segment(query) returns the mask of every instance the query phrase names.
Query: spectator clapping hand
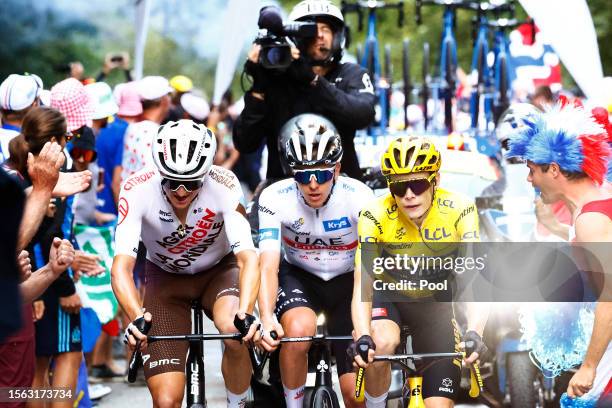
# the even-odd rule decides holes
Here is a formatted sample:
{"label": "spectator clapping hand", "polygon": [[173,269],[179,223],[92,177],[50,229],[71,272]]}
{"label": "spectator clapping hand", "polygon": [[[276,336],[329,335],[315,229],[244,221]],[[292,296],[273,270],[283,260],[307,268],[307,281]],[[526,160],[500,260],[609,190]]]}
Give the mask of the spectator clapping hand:
{"label": "spectator clapping hand", "polygon": [[28,251],[22,250],[19,254],[17,258],[17,264],[19,268],[21,275],[21,282],[27,281],[31,275],[32,271],[32,267],[30,261]]}
{"label": "spectator clapping hand", "polygon": [[75,251],[70,241],[55,237],[52,244],[49,255],[49,265],[54,274],[58,276],[66,270],[73,262],[75,258]]}
{"label": "spectator clapping hand", "polygon": [[32,153],[28,153],[27,166],[29,175],[32,182],[33,189],[51,193],[54,189],[59,178],[60,170],[65,161],[65,157],[62,151],[62,147],[58,143],[52,142],[45,143],[38,156],[35,157]]}
{"label": "spectator clapping hand", "polygon": [[105,271],[105,268],[100,265],[99,262],[101,260],[100,256],[92,254],[87,253],[79,250],[75,252],[74,261],[72,265],[72,269],[76,272],[84,274],[87,276],[95,276]]}
{"label": "spectator clapping hand", "polygon": [[90,185],[92,178],[92,172],[86,169],[85,171],[68,173],[60,172],[58,181],[53,190],[53,197],[63,197],[72,195],[86,190]]}

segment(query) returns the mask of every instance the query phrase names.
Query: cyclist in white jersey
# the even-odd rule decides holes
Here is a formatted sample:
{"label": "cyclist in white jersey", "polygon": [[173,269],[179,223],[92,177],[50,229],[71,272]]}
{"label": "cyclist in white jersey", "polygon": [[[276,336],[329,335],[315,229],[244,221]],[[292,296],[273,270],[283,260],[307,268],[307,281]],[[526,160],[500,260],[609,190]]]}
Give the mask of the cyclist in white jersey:
{"label": "cyclist in white jersey", "polygon": [[[210,130],[189,120],[181,120],[161,126],[153,141],[153,160],[158,168],[145,168],[124,181],[118,204],[119,218],[116,233],[116,248],[112,271],[113,290],[120,304],[132,321],[126,330],[126,339],[133,349],[139,339],[143,351],[144,371],[155,407],[180,406],[185,388],[185,363],[187,348],[186,342],[157,342],[147,346],[144,334],[145,320],[151,323],[150,335],[184,334],[191,332],[190,307],[192,301],[199,299],[205,312],[221,333],[235,332],[234,319],[242,323],[240,331],[246,340],[250,339],[256,329],[252,313],[259,286],[257,259],[244,209],[240,203],[241,193],[239,182],[232,172],[212,165],[217,140]],[[250,361],[246,347],[233,340],[225,343],[222,365],[229,407],[239,407],[245,401],[251,375]],[[147,250],[144,310],[139,303],[137,291],[132,278],[140,238]]]}
{"label": "cyclist in white jersey", "polygon": [[[357,221],[361,206],[374,198],[372,191],[360,181],[339,175],[342,152],[341,140],[333,124],[321,116],[305,113],[292,119],[281,129],[281,140],[287,139],[282,156],[294,175],[293,179],[282,180],[266,188],[261,194],[258,206],[260,263],[262,282],[258,301],[264,330],[262,345],[269,352],[280,344],[269,336],[272,329],[280,337],[310,336],[316,333],[317,312],[324,310],[330,334],[349,335],[352,329],[350,319],[351,286],[353,282],[354,258],[357,242]],[[307,355],[310,343],[284,344],[280,352],[281,375],[288,408],[302,407],[307,371]],[[349,407],[357,406],[354,396],[355,375],[347,361],[345,351],[349,343],[334,342],[333,346],[345,405]],[[281,262],[281,242],[285,253]]]}

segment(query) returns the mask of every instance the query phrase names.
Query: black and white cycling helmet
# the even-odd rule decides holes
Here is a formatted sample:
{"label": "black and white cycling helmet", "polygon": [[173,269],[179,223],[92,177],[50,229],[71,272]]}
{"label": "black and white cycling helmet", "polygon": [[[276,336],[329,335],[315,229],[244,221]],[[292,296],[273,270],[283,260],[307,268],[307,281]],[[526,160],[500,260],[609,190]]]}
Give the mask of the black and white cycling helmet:
{"label": "black and white cycling helmet", "polygon": [[322,116],[314,114],[301,114],[290,119],[283,127],[280,132],[279,147],[286,168],[293,170],[323,165],[331,167],[340,162],[343,152],[340,135],[334,125],[327,119]]}
{"label": "black and white cycling helmet", "polygon": [[507,143],[512,135],[525,129],[526,125],[525,124],[524,119],[528,119],[539,113],[539,111],[534,105],[527,103],[513,103],[507,110],[503,112],[497,124],[495,133],[498,141],[503,149],[507,150],[508,148]]}
{"label": "black and white cycling helmet", "polygon": [[[346,46],[347,38],[346,27],[342,13],[338,7],[328,0],[303,0],[294,7],[289,15],[288,19],[292,21],[305,21],[315,22],[319,20],[323,21],[329,24],[334,32],[334,37],[330,56],[324,61],[313,61],[314,65],[321,64],[325,65],[339,62],[342,57],[343,51]],[[305,55],[307,42],[296,37],[294,41],[302,53]]]}
{"label": "black and white cycling helmet", "polygon": [[153,159],[162,176],[169,179],[185,181],[200,180],[206,175],[212,165],[216,150],[216,138],[212,131],[205,126],[189,120],[183,119],[175,122],[171,121],[160,127],[153,143]]}

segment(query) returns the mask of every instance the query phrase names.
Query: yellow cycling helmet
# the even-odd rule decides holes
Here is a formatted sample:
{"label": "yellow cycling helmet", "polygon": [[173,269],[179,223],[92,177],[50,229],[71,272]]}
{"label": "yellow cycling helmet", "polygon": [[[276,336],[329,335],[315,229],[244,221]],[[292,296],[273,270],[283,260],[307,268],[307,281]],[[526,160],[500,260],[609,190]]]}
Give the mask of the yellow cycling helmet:
{"label": "yellow cycling helmet", "polygon": [[435,172],[439,171],[441,164],[441,157],[440,153],[432,142],[425,138],[413,136],[397,138],[390,144],[381,159],[381,170],[384,176],[388,177],[392,175],[400,175],[421,172],[425,171],[430,172]]}
{"label": "yellow cycling helmet", "polygon": [[193,83],[191,79],[186,76],[182,75],[176,75],[170,79],[170,83],[171,87],[177,91],[182,93],[189,92],[193,87]]}

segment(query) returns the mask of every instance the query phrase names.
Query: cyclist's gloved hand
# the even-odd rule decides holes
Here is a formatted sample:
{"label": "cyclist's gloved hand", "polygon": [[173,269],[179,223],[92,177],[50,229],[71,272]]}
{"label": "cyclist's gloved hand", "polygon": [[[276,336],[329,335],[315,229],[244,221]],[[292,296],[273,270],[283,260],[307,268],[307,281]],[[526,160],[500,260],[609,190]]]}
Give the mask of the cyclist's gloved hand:
{"label": "cyclist's gloved hand", "polygon": [[[477,332],[469,330],[471,331],[466,332],[462,339],[464,346],[465,354],[466,358],[466,362],[470,364],[479,358],[483,358],[488,349],[481,336]],[[478,356],[471,357],[473,353],[477,353]]]}
{"label": "cyclist's gloved hand", "polygon": [[254,316],[250,314],[246,313],[242,313],[238,312],[240,313],[236,313],[234,320],[234,325],[239,332],[243,338],[243,341],[249,341],[253,337],[255,333],[260,327],[260,323],[258,319]]}
{"label": "cyclist's gloved hand", "polygon": [[244,66],[244,70],[253,80],[253,84],[250,91],[257,93],[264,93],[268,87],[270,83],[270,74],[261,64],[255,63],[251,60],[247,59]]}
{"label": "cyclist's gloved hand", "polygon": [[312,67],[305,59],[300,57],[300,58],[293,60],[291,64],[288,69],[289,74],[298,82],[302,83],[309,84],[315,79],[316,75],[313,71]]}
{"label": "cyclist's gloved hand", "polygon": [[376,346],[371,336],[367,335],[362,335],[358,340],[351,343],[347,350],[347,353],[350,359],[355,362],[358,366],[362,368],[366,368],[370,361],[370,350],[374,351],[376,350]]}
{"label": "cyclist's gloved hand", "polygon": [[136,347],[137,341],[140,341],[141,349],[146,346],[146,335],[151,327],[151,314],[147,312],[143,315],[137,318],[129,324],[125,330],[124,335],[124,343],[128,344],[132,347]]}

